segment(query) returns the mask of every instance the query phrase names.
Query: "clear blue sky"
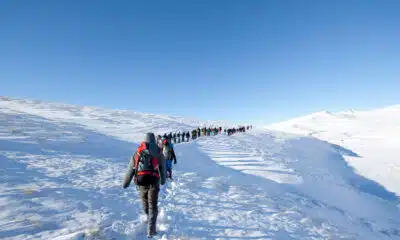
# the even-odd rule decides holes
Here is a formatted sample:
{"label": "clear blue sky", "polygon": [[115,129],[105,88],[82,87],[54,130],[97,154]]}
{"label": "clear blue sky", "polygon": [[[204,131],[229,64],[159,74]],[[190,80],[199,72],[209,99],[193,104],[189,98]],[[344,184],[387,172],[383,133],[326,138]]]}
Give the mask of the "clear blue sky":
{"label": "clear blue sky", "polygon": [[366,0],[320,1],[253,0],[167,1],[43,0],[39,1],[1,0],[0,5],[0,67],[1,95],[97,106],[185,116],[203,119],[219,119],[242,123],[270,123],[322,110],[336,111],[351,108],[373,108],[400,103],[400,1],[370,1]]}

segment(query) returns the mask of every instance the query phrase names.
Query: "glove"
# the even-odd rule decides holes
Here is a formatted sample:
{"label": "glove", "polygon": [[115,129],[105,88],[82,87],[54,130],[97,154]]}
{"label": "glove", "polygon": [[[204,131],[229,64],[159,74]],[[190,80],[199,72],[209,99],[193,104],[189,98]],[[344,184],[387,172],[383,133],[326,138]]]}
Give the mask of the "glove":
{"label": "glove", "polygon": [[174,164],[177,164],[177,162],[178,161],[174,160]]}

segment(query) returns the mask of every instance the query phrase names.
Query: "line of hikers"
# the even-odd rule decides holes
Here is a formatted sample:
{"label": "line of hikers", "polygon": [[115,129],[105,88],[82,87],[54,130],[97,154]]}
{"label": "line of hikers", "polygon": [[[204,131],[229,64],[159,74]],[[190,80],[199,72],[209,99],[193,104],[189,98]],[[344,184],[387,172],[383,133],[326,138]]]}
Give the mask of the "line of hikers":
{"label": "line of hikers", "polygon": [[247,130],[252,129],[252,125],[247,125],[249,126],[241,126],[237,128],[234,128],[224,129],[224,131],[222,127],[210,127],[206,128],[206,127],[194,129],[190,132],[191,131],[185,131],[181,132],[179,131],[174,133],[170,132],[171,133],[166,133],[163,135],[157,135],[157,142],[162,141],[160,140],[167,139],[171,143],[173,142],[174,144],[184,142],[189,142],[190,138],[194,140],[202,136],[214,136],[222,133],[223,132],[229,136],[234,134],[238,132],[245,132],[247,128]]}
{"label": "line of hikers", "polygon": [[229,129],[225,129],[228,136],[232,135],[238,132],[246,132],[246,129],[249,130],[249,128],[252,128],[252,126],[243,127],[245,126],[241,127],[240,127],[236,129],[234,128]]}
{"label": "line of hikers", "polygon": [[[164,185],[167,178],[172,179],[172,163],[177,164],[177,160],[174,150],[172,140],[175,143],[181,139],[183,143],[186,136],[188,142],[191,136],[194,141],[197,137],[216,135],[222,133],[222,127],[217,128],[213,128],[198,128],[193,130],[191,135],[189,132],[182,132],[165,134],[161,137],[159,134],[156,139],[154,133],[147,133],[144,140],[130,159],[127,172],[124,179],[123,188],[127,188],[133,179],[138,188],[142,202],[144,211],[147,216],[147,237],[150,238],[157,234],[156,229],[156,225],[158,213],[158,197],[160,189],[160,185]],[[237,132],[243,132],[252,128],[251,124],[250,126],[236,128],[224,129],[224,134],[231,135]]]}

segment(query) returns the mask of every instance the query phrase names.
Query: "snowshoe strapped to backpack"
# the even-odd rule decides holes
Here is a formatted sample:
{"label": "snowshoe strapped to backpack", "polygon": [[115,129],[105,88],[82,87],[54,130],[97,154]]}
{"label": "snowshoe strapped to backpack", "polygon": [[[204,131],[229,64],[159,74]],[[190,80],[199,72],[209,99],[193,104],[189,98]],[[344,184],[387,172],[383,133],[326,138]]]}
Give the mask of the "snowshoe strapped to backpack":
{"label": "snowshoe strapped to backpack", "polygon": [[160,177],[159,172],[159,163],[158,158],[157,158],[150,154],[147,143],[143,142],[139,147],[136,154],[135,159],[135,170],[136,168],[135,184],[138,185],[143,186],[155,184],[157,183]]}

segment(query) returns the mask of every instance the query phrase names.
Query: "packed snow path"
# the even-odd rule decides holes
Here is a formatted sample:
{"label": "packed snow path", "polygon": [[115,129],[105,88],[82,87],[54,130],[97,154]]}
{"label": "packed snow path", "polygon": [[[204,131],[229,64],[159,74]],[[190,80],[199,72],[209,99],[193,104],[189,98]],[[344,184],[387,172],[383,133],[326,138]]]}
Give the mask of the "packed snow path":
{"label": "packed snow path", "polygon": [[[159,239],[400,239],[400,217],[397,197],[378,184],[356,174],[344,160],[343,155],[358,156],[355,152],[316,139],[255,130],[250,133],[236,135],[231,137],[223,136],[204,137],[194,142],[176,145],[178,164],[174,166],[175,181],[169,181],[160,191]],[[0,238],[11,239],[140,239],[145,235],[141,204],[134,185],[124,191],[121,186],[129,157],[136,148],[143,134],[150,129],[144,128],[136,129],[132,124],[111,134],[109,129],[117,129],[121,120],[107,121],[103,124],[97,124],[97,114],[91,113],[91,119],[86,116],[74,121],[57,112],[57,107],[39,103],[21,103],[30,113],[26,114],[22,108],[15,109],[16,103],[12,107],[3,103],[0,115],[0,161],[1,165],[0,212]],[[106,119],[112,111],[95,110]],[[62,111],[80,112],[70,105]],[[129,142],[129,131],[133,131],[136,138]],[[143,118],[138,122],[145,121],[147,125],[153,120]],[[48,108],[52,115],[45,114],[43,108]],[[35,114],[34,108],[42,109]]]}

